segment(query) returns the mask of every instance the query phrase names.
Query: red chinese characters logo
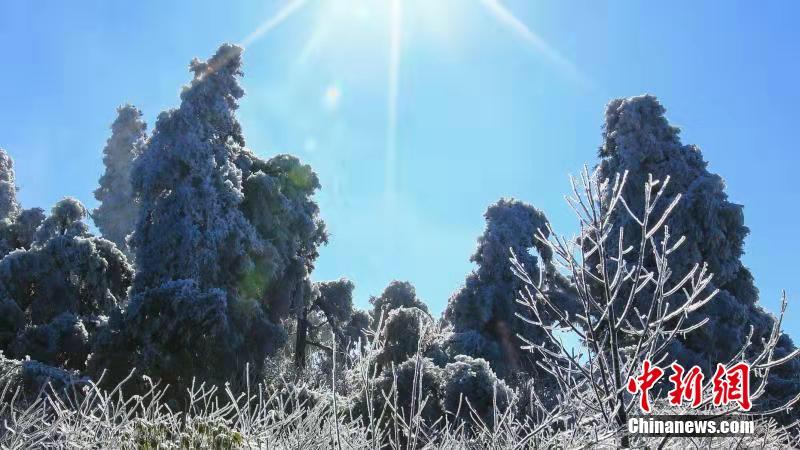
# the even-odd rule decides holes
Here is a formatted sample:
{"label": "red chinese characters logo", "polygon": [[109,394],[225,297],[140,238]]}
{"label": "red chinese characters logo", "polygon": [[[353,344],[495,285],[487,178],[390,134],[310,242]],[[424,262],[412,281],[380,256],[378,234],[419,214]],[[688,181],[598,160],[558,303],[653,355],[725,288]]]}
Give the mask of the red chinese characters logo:
{"label": "red chinese characters logo", "polygon": [[685,370],[680,364],[674,363],[672,365],[673,374],[669,378],[673,385],[673,389],[668,392],[669,403],[674,406],[681,406],[684,400],[689,400],[693,408],[698,407],[702,401],[702,384],[704,376],[701,370],[698,366],[693,366],[684,377]]}
{"label": "red chinese characters logo", "polygon": [[[722,364],[718,364],[711,382],[712,401],[714,406],[723,406],[733,403],[738,403],[742,410],[749,411],[752,406],[750,399],[749,384],[750,368],[747,363],[742,362],[727,368]],[[703,404],[703,387],[704,375],[699,366],[693,366],[687,371],[679,364],[675,363],[671,365],[672,374],[668,379],[672,384],[672,388],[667,394],[670,405],[681,406],[685,401],[690,402],[691,408],[696,408]],[[627,384],[627,391],[632,394],[640,394],[640,409],[647,414],[651,411],[649,392],[662,377],[665,371],[654,365],[648,360],[644,360],[641,374],[636,377],[630,377]]]}
{"label": "red chinese characters logo", "polygon": [[741,362],[727,369],[723,364],[718,364],[717,368],[712,380],[713,398],[713,404],[716,406],[723,406],[736,401],[744,411],[749,411],[752,406],[749,393],[749,375],[750,368],[748,364]]}
{"label": "red chinese characters logo", "polygon": [[645,360],[643,363],[643,367],[642,374],[636,378],[632,377],[628,379],[627,389],[629,393],[633,394],[640,393],[640,408],[645,412],[650,412],[649,391],[663,375],[664,371],[660,368],[656,366],[652,366],[650,360]]}

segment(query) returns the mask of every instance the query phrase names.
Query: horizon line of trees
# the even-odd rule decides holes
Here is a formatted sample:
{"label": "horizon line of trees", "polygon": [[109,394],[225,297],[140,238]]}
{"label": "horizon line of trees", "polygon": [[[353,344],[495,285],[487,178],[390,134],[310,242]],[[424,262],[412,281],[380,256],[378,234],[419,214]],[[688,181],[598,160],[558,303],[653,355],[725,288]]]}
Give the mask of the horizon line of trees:
{"label": "horizon line of trees", "polygon": [[[424,358],[424,376],[452,381],[429,385],[433,393],[451,402],[456,393],[474,397],[478,412],[488,415],[492,395],[509,396],[512,389],[529,390],[544,398],[558,380],[541,367],[542,355],[523,349],[531,341],[547,348],[546,329],[523,319],[526,307],[517,301],[526,284],[513,272],[511,255],[531,273],[543,275],[543,290],[557,310],[569,315],[580,313],[576,280],[557,270],[551,248],[536,237],[552,233],[545,213],[529,204],[515,199],[500,199],[485,212],[486,227],[471,258],[476,267],[450,299],[440,319],[434,318],[409,281],[394,281],[370,301],[371,311],[358,310],[353,303],[352,280],[312,281],[315,262],[328,237],[314,194],[322,187],[314,170],[293,156],[284,154],[263,159],[247,146],[235,112],[245,91],[240,87],[242,48],[224,43],[210,59],[191,61],[192,81],[181,90],[179,107],[161,113],[150,133],[136,106],[120,105],[103,153],[105,169],[94,194],[100,205],[91,212],[73,197],[59,201],[47,216],[40,208],[25,209],[17,202],[13,160],[0,148],[0,351],[16,359],[30,358],[50,366],[116,384],[135,368],[174,387],[178,393],[195,380],[222,385],[248,371],[263,375],[276,360],[296,374],[315,374],[323,379],[333,370],[347,370],[350,353],[361,349],[368,333],[382,330],[378,377],[386,384],[391,370],[414,379],[414,358]],[[722,177],[710,172],[699,148],[681,143],[678,129],[667,122],[664,107],[651,95],[612,100],[607,106],[596,170],[603,179],[627,172],[626,209],[633,214],[611,214],[612,224],[624,230],[624,247],[642,241],[641,225],[634,222],[649,200],[641,189],[651,177],[671,180],[658,208],[680,202],[665,224],[673,236],[687,236],[687,242],[671,257],[677,273],[687,273],[693,265],[706,263],[714,278],[706,289],[719,291],[715,299],[688,315],[687,326],[709,320],[698,332],[676,337],[668,356],[686,366],[699,365],[709,377],[717,362],[734,358],[753,332],[751,354],[758,354],[776,319],[760,306],[752,274],[740,261],[747,233],[742,206],[728,201]],[[772,370],[764,405],[778,404],[800,392],[800,363],[796,359]],[[775,350],[776,360],[795,351],[792,339],[782,334]],[[642,265],[655,272],[658,260],[645,254]],[[86,222],[93,219],[101,236],[92,235]],[[643,299],[633,306],[644,312],[650,305]],[[541,318],[553,323],[560,319],[554,315]]]}

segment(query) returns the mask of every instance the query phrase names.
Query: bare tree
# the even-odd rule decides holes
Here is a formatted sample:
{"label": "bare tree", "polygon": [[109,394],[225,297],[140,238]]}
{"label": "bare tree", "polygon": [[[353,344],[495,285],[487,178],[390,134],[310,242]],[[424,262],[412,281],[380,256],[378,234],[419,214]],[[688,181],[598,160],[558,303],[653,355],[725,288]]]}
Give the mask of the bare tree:
{"label": "bare tree", "polygon": [[[521,318],[538,329],[545,330],[546,341],[534,342],[522,336],[526,349],[541,355],[540,367],[550,373],[558,382],[559,406],[548,410],[539,401],[542,422],[589,425],[596,440],[610,439],[613,445],[630,446],[634,437],[627,434],[625,426],[637,399],[626,391],[626,381],[638,371],[646,359],[658,367],[669,363],[669,348],[678,336],[684,336],[704,326],[709,318],[690,323],[686,320],[689,315],[713,300],[718,290],[710,288],[712,277],[705,264],[696,264],[685,273],[674,273],[670,268],[670,257],[686,240],[685,236],[672,237],[665,223],[680,201],[680,195],[676,196],[666,205],[659,206],[669,183],[669,177],[659,181],[650,176],[644,187],[644,209],[638,213],[631,209],[622,194],[627,180],[627,172],[610,180],[584,169],[579,180],[572,179],[572,195],[566,198],[579,220],[580,230],[574,240],[559,236],[550,229],[538,231],[537,239],[552,251],[555,265],[573,280],[581,306],[579,312],[571,314],[561,309],[544,287],[547,283],[547,272],[540,270],[538,276],[530,273],[513,251],[511,260],[515,273],[524,283],[518,302],[527,308],[528,314]],[[797,356],[797,351],[777,359],[773,353],[781,334],[779,317],[759,353],[747,360],[754,370],[751,399],[755,402],[764,393],[769,371]],[[641,230],[639,243],[625,246],[625,228],[614,226],[613,216],[622,212],[629,215]],[[753,343],[749,338],[743,349],[727,365],[743,361]],[[768,414],[787,408],[800,400],[799,396],[780,407],[757,413]],[[570,334],[578,337],[580,346],[565,344],[565,336]],[[713,409],[708,395],[700,408]],[[647,310],[640,310],[639,304],[648,304]]]}

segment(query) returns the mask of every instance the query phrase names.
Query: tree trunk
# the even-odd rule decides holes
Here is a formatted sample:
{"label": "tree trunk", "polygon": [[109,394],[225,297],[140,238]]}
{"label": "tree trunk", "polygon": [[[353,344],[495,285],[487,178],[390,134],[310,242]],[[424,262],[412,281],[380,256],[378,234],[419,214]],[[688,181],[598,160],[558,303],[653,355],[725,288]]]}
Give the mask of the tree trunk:
{"label": "tree trunk", "polygon": [[308,328],[308,312],[306,308],[302,308],[298,315],[297,322],[296,338],[294,359],[295,367],[301,371],[305,368],[306,364]]}

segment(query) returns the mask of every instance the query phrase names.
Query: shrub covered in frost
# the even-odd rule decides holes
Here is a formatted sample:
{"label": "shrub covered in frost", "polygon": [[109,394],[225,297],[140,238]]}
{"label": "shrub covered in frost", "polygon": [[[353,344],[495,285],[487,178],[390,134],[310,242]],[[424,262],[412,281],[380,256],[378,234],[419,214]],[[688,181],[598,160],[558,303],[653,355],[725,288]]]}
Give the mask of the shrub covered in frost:
{"label": "shrub covered in frost", "polygon": [[389,312],[386,318],[382,332],[383,346],[378,357],[379,366],[386,368],[391,364],[400,364],[415,355],[418,350],[424,352],[434,336],[433,321],[428,313],[416,307],[400,307]]}
{"label": "shrub covered in frost", "polygon": [[100,204],[92,213],[93,220],[104,237],[113,242],[122,250],[128,254],[127,237],[133,230],[138,214],[138,202],[133,193],[130,176],[133,161],[138,157],[146,139],[146,125],[142,119],[142,111],[131,105],[124,105],[117,108],[117,117],[111,126],[112,134],[103,150],[105,170],[99,181],[99,187],[93,194]]}
{"label": "shrub covered in frost", "polygon": [[457,420],[469,424],[474,423],[472,417],[476,416],[488,427],[494,426],[494,419],[496,414],[503,415],[514,402],[514,393],[505,382],[497,377],[486,360],[463,355],[458,355],[455,360],[445,366],[443,375],[442,398],[443,409]]}
{"label": "shrub covered in frost", "polygon": [[[429,358],[413,358],[387,368],[375,380],[372,394],[373,408],[372,412],[375,416],[382,417],[381,425],[391,429],[396,425],[393,421],[397,419],[397,415],[402,416],[404,424],[411,424],[413,419],[421,420],[421,427],[425,428],[443,424],[442,393],[444,369],[433,363]],[[353,413],[367,423],[369,413],[366,404],[366,396],[362,394],[355,402]]]}
{"label": "shrub covered in frost", "polygon": [[28,356],[43,363],[75,369],[83,369],[91,349],[92,336],[106,324],[108,316],[123,307],[133,272],[122,254],[111,241],[91,236],[83,220],[87,217],[86,210],[77,200],[66,198],[55,205],[50,216],[40,226],[30,249],[15,250],[0,261],[0,308],[5,313],[0,323],[3,328],[2,340],[9,355],[21,358]]}

